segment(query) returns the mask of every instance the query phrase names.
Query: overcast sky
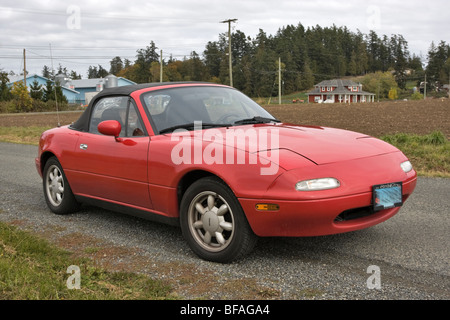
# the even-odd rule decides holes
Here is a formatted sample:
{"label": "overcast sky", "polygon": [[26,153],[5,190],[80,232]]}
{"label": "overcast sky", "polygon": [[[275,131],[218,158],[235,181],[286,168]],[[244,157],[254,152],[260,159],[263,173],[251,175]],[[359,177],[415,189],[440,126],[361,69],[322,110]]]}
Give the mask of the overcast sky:
{"label": "overcast sky", "polygon": [[75,70],[86,79],[88,66],[101,64],[106,70],[110,68],[109,62],[115,55],[135,61],[136,49],[144,48],[153,40],[166,59],[171,53],[174,58],[181,59],[194,51],[201,55],[208,41],[217,41],[220,33],[228,32],[228,25],[219,22],[230,19],[239,19],[232,25],[234,30],[240,30],[253,39],[261,28],[269,35],[273,35],[282,27],[290,24],[294,25],[330,27],[334,24],[338,27],[346,26],[353,32],[361,31],[366,34],[372,29],[380,36],[384,35],[401,34],[408,41],[410,52],[426,58],[431,42],[450,41],[449,0],[370,0],[366,1],[346,0],[210,0],[106,1],[80,0],[74,1],[32,0],[2,0],[0,4],[0,69],[20,73],[23,69],[23,49],[26,49],[26,64],[28,72],[41,74],[44,65],[56,68],[60,64],[70,70]]}

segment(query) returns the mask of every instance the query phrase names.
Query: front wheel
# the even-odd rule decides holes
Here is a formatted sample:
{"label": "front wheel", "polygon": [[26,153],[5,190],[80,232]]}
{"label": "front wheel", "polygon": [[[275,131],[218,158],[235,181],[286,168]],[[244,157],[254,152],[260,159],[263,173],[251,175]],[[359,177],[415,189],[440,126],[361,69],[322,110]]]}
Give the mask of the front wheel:
{"label": "front wheel", "polygon": [[67,214],[78,210],[79,206],[71,190],[59,161],[54,156],[46,162],[43,173],[43,187],[45,199],[48,206],[55,214]]}
{"label": "front wheel", "polygon": [[227,263],[242,257],[250,252],[256,244],[257,237],[253,232],[250,227],[243,211],[237,199],[229,188],[221,181],[212,177],[208,177],[199,180],[192,184],[187,190],[184,195],[181,203],[180,222],[183,234],[190,247],[197,255],[203,259],[216,262]]}

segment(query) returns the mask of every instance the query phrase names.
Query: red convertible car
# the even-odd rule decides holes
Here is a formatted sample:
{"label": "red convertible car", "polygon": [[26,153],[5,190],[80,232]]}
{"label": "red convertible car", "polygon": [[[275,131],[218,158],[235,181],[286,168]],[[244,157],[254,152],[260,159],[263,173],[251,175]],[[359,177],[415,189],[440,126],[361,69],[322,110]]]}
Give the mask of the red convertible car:
{"label": "red convertible car", "polygon": [[239,258],[251,252],[259,237],[294,237],[327,235],[352,231],[374,226],[394,216],[415,188],[417,176],[409,161],[401,151],[382,141],[363,134],[332,128],[295,125],[280,122],[252,100],[237,90],[228,86],[206,83],[189,82],[148,84],[106,89],[96,95],[80,118],[73,124],[45,131],[41,136],[36,166],[43,179],[44,196],[51,211],[58,214],[74,212],[84,203],[179,226],[189,246],[202,259],[225,263]]}

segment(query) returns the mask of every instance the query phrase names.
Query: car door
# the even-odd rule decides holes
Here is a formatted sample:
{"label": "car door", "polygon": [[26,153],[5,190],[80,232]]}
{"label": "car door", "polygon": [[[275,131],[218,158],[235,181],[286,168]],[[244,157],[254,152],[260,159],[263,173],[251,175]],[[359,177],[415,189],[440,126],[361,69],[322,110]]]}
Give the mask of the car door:
{"label": "car door", "polygon": [[[93,107],[89,124],[89,132],[80,133],[75,153],[78,161],[77,166],[76,190],[78,195],[84,196],[101,200],[105,200],[119,204],[148,209],[152,209],[148,186],[148,159],[149,137],[146,132],[134,101],[129,96],[118,96],[114,97],[105,97],[99,100]],[[115,120],[121,122],[122,130],[119,139],[99,133],[97,127],[99,123],[106,120]]]}

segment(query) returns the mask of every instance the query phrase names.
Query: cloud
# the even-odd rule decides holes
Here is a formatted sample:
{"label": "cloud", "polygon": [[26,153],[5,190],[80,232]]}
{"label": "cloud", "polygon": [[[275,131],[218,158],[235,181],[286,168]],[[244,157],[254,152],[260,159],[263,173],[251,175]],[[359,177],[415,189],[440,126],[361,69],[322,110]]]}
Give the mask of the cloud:
{"label": "cloud", "polygon": [[0,68],[9,71],[19,72],[23,66],[21,59],[23,47],[28,51],[27,69],[32,73],[40,73],[44,64],[50,66],[50,43],[52,47],[53,62],[56,67],[59,63],[86,76],[87,66],[101,64],[109,70],[109,61],[117,55],[134,61],[137,49],[143,48],[153,41],[159,49],[163,49],[165,57],[171,54],[176,58],[187,56],[193,51],[202,53],[208,41],[217,41],[220,33],[227,32],[228,26],[219,22],[227,19],[236,18],[237,22],[232,24],[234,30],[240,30],[253,39],[261,28],[268,34],[275,34],[278,29],[289,24],[309,27],[318,25],[325,27],[334,25],[338,27],[347,26],[350,31],[368,33],[372,28],[380,35],[402,34],[408,42],[410,51],[425,56],[431,42],[450,39],[446,14],[447,0],[431,0],[426,3],[426,10],[423,10],[424,1],[412,0],[407,2],[396,0],[363,1],[351,0],[344,1],[332,0],[302,1],[270,0],[227,0],[194,0],[188,1],[172,0],[144,2],[132,1],[92,1],[80,0],[74,3],[50,0],[33,1],[29,0],[18,1],[4,0],[0,6],[2,17],[0,24],[2,35],[0,42]]}

